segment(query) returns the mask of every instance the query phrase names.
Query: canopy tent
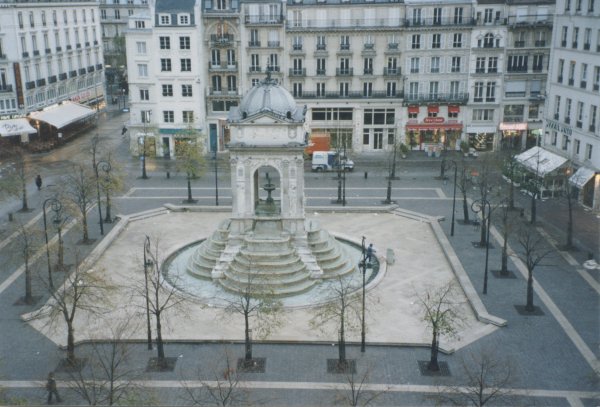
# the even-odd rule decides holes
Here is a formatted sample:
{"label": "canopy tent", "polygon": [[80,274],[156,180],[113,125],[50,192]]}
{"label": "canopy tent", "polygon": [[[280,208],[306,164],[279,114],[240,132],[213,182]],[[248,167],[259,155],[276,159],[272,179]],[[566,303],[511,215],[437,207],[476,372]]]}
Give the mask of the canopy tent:
{"label": "canopy tent", "polygon": [[595,175],[595,171],[586,167],[580,167],[569,179],[569,183],[570,183],[579,189],[582,189],[587,182]]}
{"label": "canopy tent", "polygon": [[5,137],[21,135],[26,134],[33,134],[37,133],[37,130],[29,124],[27,120],[23,118],[14,119],[4,120],[0,121],[0,136]]}
{"label": "canopy tent", "polygon": [[52,106],[41,111],[33,112],[29,113],[31,118],[45,122],[59,129],[63,128],[68,125],[96,114],[94,110],[82,105],[72,102],[66,101],[58,105]]}
{"label": "canopy tent", "polygon": [[528,170],[541,177],[543,177],[548,174],[557,169],[566,163],[567,159],[542,148],[537,146],[536,146],[516,156],[515,159],[524,167]]}

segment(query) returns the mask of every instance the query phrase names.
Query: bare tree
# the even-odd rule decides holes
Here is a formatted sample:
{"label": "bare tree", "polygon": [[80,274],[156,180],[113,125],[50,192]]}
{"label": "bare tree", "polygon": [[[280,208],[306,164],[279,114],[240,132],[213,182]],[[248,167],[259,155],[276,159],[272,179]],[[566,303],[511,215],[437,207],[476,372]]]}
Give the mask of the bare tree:
{"label": "bare tree", "polygon": [[12,158],[12,166],[8,167],[5,174],[0,180],[0,196],[11,196],[21,200],[21,212],[29,212],[27,188],[27,183],[31,176],[31,166],[25,151],[19,146],[15,146],[10,149],[8,156]]}
{"label": "bare tree", "polygon": [[73,165],[72,173],[64,177],[64,184],[66,196],[73,205],[82,223],[82,243],[86,244],[90,243],[88,228],[87,213],[94,204],[95,178],[92,171],[80,164]]}
{"label": "bare tree", "polygon": [[505,276],[509,276],[508,265],[508,241],[511,233],[513,229],[513,221],[510,215],[510,197],[508,200],[509,204],[501,206],[500,214],[502,223],[502,230],[503,244],[501,256],[501,264],[500,275]]}
{"label": "bare tree", "polygon": [[[483,202],[485,201],[490,202],[490,194],[494,186],[494,181],[493,176],[495,172],[495,162],[493,154],[487,154],[482,156],[479,162],[478,175],[474,182],[474,186],[477,190],[479,199]],[[481,205],[481,210],[482,218],[480,232],[480,239],[479,246],[484,247],[488,244],[487,239],[487,217],[492,214],[485,212],[486,208],[485,205]]]}
{"label": "bare tree", "polygon": [[511,394],[510,386],[513,380],[513,373],[512,364],[509,359],[505,356],[500,357],[491,350],[483,350],[476,353],[470,352],[460,360],[461,374],[459,375],[464,381],[455,386],[445,387],[439,387],[437,398],[446,404],[450,403],[454,405],[465,406],[469,405],[477,407],[481,407],[496,402],[501,402]]}
{"label": "bare tree", "polygon": [[467,195],[472,185],[471,179],[469,176],[469,172],[466,160],[462,156],[458,170],[457,186],[460,191],[462,196],[463,206],[463,220],[464,224],[470,224],[469,215],[469,207],[468,202]]}
{"label": "bare tree", "polygon": [[35,299],[32,292],[32,267],[31,260],[36,250],[41,246],[35,232],[27,228],[20,222],[18,222],[16,239],[17,249],[19,257],[23,262],[25,279],[25,293],[21,300],[25,304],[30,305],[35,303]]}
{"label": "bare tree", "polygon": [[512,211],[515,209],[514,199],[514,195],[515,179],[520,172],[519,169],[520,165],[516,158],[516,150],[507,145],[507,148],[503,149],[501,153],[502,163],[502,172],[504,176],[508,179],[508,184],[509,184],[507,197],[508,209]]}
{"label": "bare tree", "polygon": [[520,249],[517,253],[518,258],[526,265],[528,271],[527,284],[527,297],[525,309],[526,311],[531,312],[535,311],[533,300],[533,273],[535,268],[541,265],[543,260],[552,253],[552,249],[548,247],[544,241],[543,237],[536,233],[533,227],[523,225],[520,231],[518,240]]}
{"label": "bare tree", "polygon": [[168,369],[168,362],[164,350],[164,342],[162,334],[163,317],[165,312],[170,309],[180,306],[184,299],[179,293],[174,284],[168,284],[161,269],[161,263],[162,263],[159,240],[155,238],[155,244],[149,248],[147,254],[151,262],[150,266],[145,268],[148,286],[140,286],[136,288],[141,295],[146,301],[149,313],[154,316],[155,320],[157,353],[156,366],[159,370]]}
{"label": "bare tree", "polygon": [[338,367],[344,372],[347,364],[346,353],[346,331],[356,332],[360,330],[361,324],[361,309],[362,301],[358,287],[353,286],[350,282],[339,277],[336,282],[331,286],[330,291],[329,301],[317,309],[316,313],[310,322],[311,327],[321,329],[326,328],[333,322],[338,328],[338,339],[339,343],[338,362]]}
{"label": "bare tree", "polygon": [[[226,366],[213,366],[206,369],[212,380],[202,380],[199,388],[191,387],[184,381],[183,386],[188,399],[192,405],[198,405],[203,406],[212,405],[216,406],[251,405],[256,405],[256,402],[249,402],[247,391],[246,391],[239,386],[243,373],[235,369],[235,363],[228,351],[225,351],[223,359]],[[199,368],[196,374],[198,378],[204,376]]]}
{"label": "bare tree", "polygon": [[378,390],[380,391],[368,390],[366,387],[372,371],[372,367],[367,367],[362,373],[358,374],[353,370],[345,373],[345,386],[344,391],[340,392],[336,395],[336,404],[341,405],[345,405],[354,407],[361,406],[368,406],[384,393],[387,390]]}
{"label": "bare tree", "polygon": [[456,299],[456,289],[454,281],[451,281],[437,288],[427,290],[421,295],[417,294],[418,301],[423,315],[423,319],[432,330],[431,354],[428,366],[428,370],[433,371],[439,371],[438,357],[439,349],[439,338],[443,335],[452,336],[456,331],[457,327],[461,321],[460,313],[458,308],[459,304]]}
{"label": "bare tree", "polygon": [[108,151],[104,157],[105,162],[108,163],[108,171],[106,171],[103,177],[100,177],[100,186],[105,199],[105,216],[104,223],[110,223],[113,221],[111,213],[111,198],[115,193],[123,191],[125,187],[124,184],[124,173],[121,165],[114,157],[112,151]]}
{"label": "bare tree", "polygon": [[245,354],[244,359],[246,363],[252,362],[253,358],[252,353],[251,332],[256,332],[257,336],[261,338],[265,338],[282,325],[282,304],[263,283],[265,278],[259,271],[253,271],[251,266],[246,280],[241,287],[241,291],[235,294],[235,298],[227,301],[225,312],[229,314],[236,314],[241,315],[244,319]]}
{"label": "bare tree", "polygon": [[142,390],[134,384],[134,380],[140,377],[140,372],[131,367],[131,347],[127,342],[128,338],[126,333],[129,329],[129,321],[118,324],[116,328],[111,328],[112,334],[111,339],[104,343],[92,342],[90,351],[87,355],[88,362],[85,370],[78,369],[70,374],[71,384],[70,388],[90,405],[109,405],[122,404],[125,400],[140,399],[142,395]]}
{"label": "bare tree", "polygon": [[570,183],[570,175],[573,174],[573,168],[572,163],[573,162],[569,161],[566,169],[562,178],[563,184],[563,196],[567,204],[568,213],[567,214],[566,239],[564,249],[568,250],[574,248],[573,241],[573,228],[574,224],[573,213],[573,209],[576,199],[576,192],[575,188]]}
{"label": "bare tree", "polygon": [[182,135],[186,137],[189,141],[180,143],[178,147],[178,152],[176,166],[177,171],[186,173],[188,197],[186,203],[192,203],[196,202],[192,197],[191,179],[195,179],[201,175],[204,169],[204,158],[202,154],[201,135],[198,131],[192,128],[191,123]]}
{"label": "bare tree", "polygon": [[66,361],[69,366],[74,367],[78,366],[78,360],[75,355],[75,328],[74,323],[76,315],[81,311],[97,315],[103,313],[108,305],[106,298],[106,292],[111,288],[102,281],[94,270],[83,270],[76,256],[74,271],[67,275],[62,286],[55,290],[47,288],[51,298],[49,302],[35,314],[35,318],[47,318],[48,325],[56,325],[61,321],[66,324],[67,332],[67,356]]}

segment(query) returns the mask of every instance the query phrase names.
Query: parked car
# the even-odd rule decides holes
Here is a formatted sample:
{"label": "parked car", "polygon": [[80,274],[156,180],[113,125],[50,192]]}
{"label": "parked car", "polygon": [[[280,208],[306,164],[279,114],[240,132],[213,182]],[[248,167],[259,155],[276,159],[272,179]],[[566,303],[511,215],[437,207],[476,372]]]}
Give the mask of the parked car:
{"label": "parked car", "polygon": [[347,171],[353,171],[354,167],[354,162],[347,157],[339,154],[335,151],[314,151],[312,158],[312,171],[329,171],[338,170],[340,167]]}

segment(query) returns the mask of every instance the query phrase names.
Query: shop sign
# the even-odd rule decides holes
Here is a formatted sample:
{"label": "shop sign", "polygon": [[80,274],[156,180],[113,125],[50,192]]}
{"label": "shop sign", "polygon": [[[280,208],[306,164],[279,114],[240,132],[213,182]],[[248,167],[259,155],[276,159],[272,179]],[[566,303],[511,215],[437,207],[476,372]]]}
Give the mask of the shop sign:
{"label": "shop sign", "polygon": [[442,117],[427,117],[423,119],[424,123],[427,123],[429,124],[434,123],[444,123],[445,119]]}
{"label": "shop sign", "polygon": [[24,114],[12,114],[10,115],[2,115],[0,116],[0,120],[7,120],[19,118],[24,118],[27,116]]}
{"label": "shop sign", "polygon": [[502,122],[504,123],[500,123],[499,129],[503,131],[522,131],[527,130],[527,123],[510,123]]}
{"label": "shop sign", "polygon": [[91,97],[91,93],[88,91],[84,91],[86,92],[83,92],[78,95],[72,96],[70,99],[71,101],[78,102],[82,100],[86,100],[90,98]]}
{"label": "shop sign", "polygon": [[572,128],[569,126],[560,123],[553,120],[547,119],[546,121],[548,129],[549,128],[568,135],[572,135]]}

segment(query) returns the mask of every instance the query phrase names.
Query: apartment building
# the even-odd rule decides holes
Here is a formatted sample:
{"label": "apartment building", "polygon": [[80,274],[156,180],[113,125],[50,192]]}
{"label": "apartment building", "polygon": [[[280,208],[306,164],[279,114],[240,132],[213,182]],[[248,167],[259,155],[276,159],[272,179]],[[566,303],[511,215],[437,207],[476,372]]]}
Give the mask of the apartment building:
{"label": "apartment building", "polygon": [[[200,63],[198,83],[203,92],[192,97],[199,103],[206,101],[206,110],[199,114],[210,149],[225,150],[229,138],[225,118],[229,108],[238,104],[241,96],[269,72],[291,92],[299,104],[308,106],[306,132],[330,134],[333,146],[340,146],[357,153],[390,151],[396,142],[404,142],[413,149],[433,153],[446,149],[458,149],[462,140],[481,150],[496,148],[507,142],[522,148],[535,142],[541,128],[554,5],[552,1],[530,0],[518,1],[494,0],[467,1],[393,0],[289,0],[285,2],[270,0],[199,0],[197,26]],[[132,21],[127,32],[128,39],[147,29],[137,29]],[[150,64],[158,64],[154,40],[147,51],[153,54]],[[132,94],[132,118],[140,110],[136,96]],[[157,13],[151,7],[149,21],[156,28]],[[171,1],[157,0],[156,7],[168,8]],[[166,125],[158,114],[154,123],[159,127]],[[185,127],[176,115],[175,127]],[[174,36],[178,27],[159,27],[165,30],[170,28]]]}
{"label": "apartment building", "polygon": [[[61,115],[60,108],[56,105],[64,101],[71,101],[95,107],[104,101],[103,79],[104,71],[100,32],[99,10],[96,1],[86,0],[70,2],[47,0],[35,2],[25,2],[14,0],[4,0],[0,6],[0,116],[4,119],[22,118],[32,112],[44,109],[54,109],[56,117]],[[61,132],[61,127],[54,126],[55,135]],[[41,126],[46,124],[36,122],[38,133]],[[72,122],[63,125],[69,125],[79,119],[75,116]]]}
{"label": "apartment building", "polygon": [[600,2],[596,0],[557,0],[552,45],[548,92],[548,107],[544,115],[544,125],[543,148],[570,160],[575,172],[571,178],[571,184],[579,190],[579,199],[581,203],[596,210],[600,208],[600,54]]}

